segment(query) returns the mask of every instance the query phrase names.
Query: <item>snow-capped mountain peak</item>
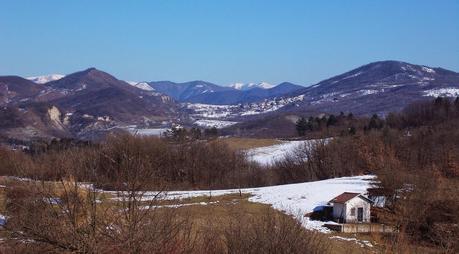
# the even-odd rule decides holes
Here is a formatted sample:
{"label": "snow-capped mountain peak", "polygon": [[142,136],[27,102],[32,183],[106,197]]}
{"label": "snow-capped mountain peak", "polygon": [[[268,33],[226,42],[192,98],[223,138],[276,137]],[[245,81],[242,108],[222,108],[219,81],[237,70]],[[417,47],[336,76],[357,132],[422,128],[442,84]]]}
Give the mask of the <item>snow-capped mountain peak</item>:
{"label": "snow-capped mountain peak", "polygon": [[249,90],[254,88],[269,89],[274,87],[274,86],[266,82],[254,83],[242,83],[238,82],[230,85],[228,86],[238,90]]}
{"label": "snow-capped mountain peak", "polygon": [[143,90],[150,91],[154,91],[155,89],[151,87],[148,83],[144,82],[129,81],[125,81],[132,86],[136,87]]}
{"label": "snow-capped mountain peak", "polygon": [[33,82],[39,84],[43,84],[52,81],[58,80],[64,77],[65,77],[65,75],[57,74],[48,74],[50,75],[46,75],[31,77],[27,77],[27,79],[33,81]]}

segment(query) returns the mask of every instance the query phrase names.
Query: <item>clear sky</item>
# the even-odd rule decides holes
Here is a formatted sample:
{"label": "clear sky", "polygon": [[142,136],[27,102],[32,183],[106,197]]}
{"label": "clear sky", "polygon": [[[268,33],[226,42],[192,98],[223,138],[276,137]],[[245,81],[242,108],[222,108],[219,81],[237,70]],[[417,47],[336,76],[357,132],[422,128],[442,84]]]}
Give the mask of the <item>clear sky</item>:
{"label": "clear sky", "polygon": [[248,82],[266,81],[275,84],[285,81],[308,85],[367,63],[380,60],[398,60],[459,71],[459,0],[393,0],[332,1],[280,0],[211,0],[205,1],[181,0],[137,0],[131,1],[103,0],[0,0],[0,75],[12,74],[26,76],[54,73],[66,74],[91,67],[106,71],[121,79],[138,81],[167,80],[177,81],[204,80],[224,85],[235,81]]}

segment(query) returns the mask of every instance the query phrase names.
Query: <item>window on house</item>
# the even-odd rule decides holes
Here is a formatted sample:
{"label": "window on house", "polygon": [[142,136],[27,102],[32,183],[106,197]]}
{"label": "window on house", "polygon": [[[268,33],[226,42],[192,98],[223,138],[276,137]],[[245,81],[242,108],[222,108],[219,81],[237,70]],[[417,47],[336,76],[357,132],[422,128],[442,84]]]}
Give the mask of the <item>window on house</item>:
{"label": "window on house", "polygon": [[355,216],[355,208],[351,208],[350,213],[351,216]]}

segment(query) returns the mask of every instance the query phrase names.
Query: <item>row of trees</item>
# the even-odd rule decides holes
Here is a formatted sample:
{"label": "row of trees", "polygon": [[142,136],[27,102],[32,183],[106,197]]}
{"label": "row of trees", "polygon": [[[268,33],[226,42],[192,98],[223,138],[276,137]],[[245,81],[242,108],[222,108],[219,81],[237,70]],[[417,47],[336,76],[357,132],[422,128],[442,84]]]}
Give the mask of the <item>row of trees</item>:
{"label": "row of trees", "polygon": [[309,118],[301,117],[297,120],[295,126],[298,136],[304,136],[309,133],[320,132],[326,130],[332,136],[340,135],[341,136],[348,134],[353,135],[360,129],[365,132],[376,129],[381,129],[386,126],[390,128],[403,129],[437,124],[457,118],[459,114],[459,97],[453,100],[448,98],[437,97],[433,102],[425,101],[418,102],[408,105],[402,112],[396,113],[390,113],[384,118],[380,118],[376,113],[370,117],[354,117],[352,113],[345,115],[342,111],[337,117],[333,114],[325,115],[314,117],[310,116]]}
{"label": "row of trees", "polygon": [[95,145],[80,145],[56,150],[48,149],[38,153],[26,153],[19,151],[0,150],[0,175],[11,175],[46,180],[57,180],[70,176],[75,177],[77,181],[85,181],[94,182],[99,186],[113,189],[125,187],[117,181],[137,171],[146,171],[142,176],[149,180],[149,185],[145,189],[167,183],[167,186],[176,189],[184,188],[191,189],[203,188],[207,189],[236,187],[258,186],[264,184],[262,170],[260,166],[248,161],[242,152],[231,150],[223,141],[217,140],[212,141],[198,140],[191,142],[171,142],[167,139],[152,137],[138,137],[125,134],[110,137],[102,143]]}
{"label": "row of trees", "polygon": [[301,117],[297,120],[296,125],[296,129],[299,136],[304,136],[307,132],[320,131],[325,128],[329,128],[333,126],[337,126],[344,125],[354,120],[354,117],[352,113],[346,115],[342,111],[337,117],[333,114],[314,117],[310,116],[307,120],[305,117]]}

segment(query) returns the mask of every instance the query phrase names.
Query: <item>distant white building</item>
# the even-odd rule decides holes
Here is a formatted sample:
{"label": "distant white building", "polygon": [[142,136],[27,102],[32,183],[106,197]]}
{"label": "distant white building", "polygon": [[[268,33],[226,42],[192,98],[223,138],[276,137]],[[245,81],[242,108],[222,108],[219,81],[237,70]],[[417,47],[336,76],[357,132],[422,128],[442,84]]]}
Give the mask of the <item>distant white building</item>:
{"label": "distant white building", "polygon": [[373,201],[359,193],[344,192],[338,196],[329,201],[333,208],[333,218],[337,221],[341,223],[370,223],[370,212]]}

